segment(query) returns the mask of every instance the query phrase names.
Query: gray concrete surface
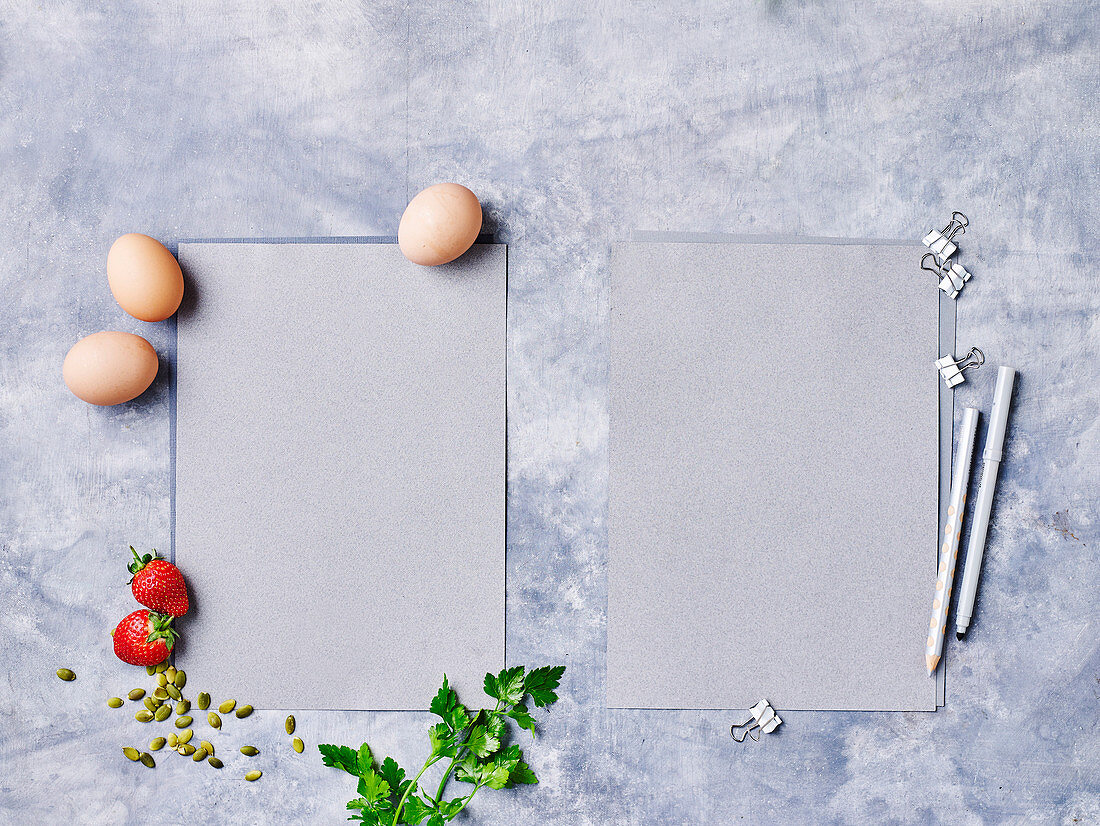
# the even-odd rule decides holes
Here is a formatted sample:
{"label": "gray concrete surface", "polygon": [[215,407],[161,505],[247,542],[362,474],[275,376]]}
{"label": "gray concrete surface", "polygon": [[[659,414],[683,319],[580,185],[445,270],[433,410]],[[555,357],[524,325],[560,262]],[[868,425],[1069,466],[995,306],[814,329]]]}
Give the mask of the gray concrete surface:
{"label": "gray concrete surface", "polygon": [[[1100,489],[1100,282],[1097,278],[1099,13],[1095,2],[643,2],[221,2],[166,3],[0,2],[0,734],[0,821],[14,823],[341,823],[354,783],[318,762],[314,743],[362,741],[410,763],[424,750],[426,714],[300,713],[299,730],[311,748],[300,758],[288,748],[279,715],[258,712],[243,733],[264,751],[264,780],[247,785],[236,761],[220,773],[172,758],[151,772],[122,759],[118,746],[151,735],[103,701],[136,682],[112,659],[108,630],[131,606],[119,553],[128,545],[165,547],[170,525],[168,383],[172,365],[143,399],[114,409],[93,409],[73,399],[60,380],[60,360],[75,339],[102,328],[141,332],[164,354],[170,326],[133,321],[109,297],[103,267],[108,244],[123,231],[143,231],[172,243],[191,237],[394,235],[406,199],[427,183],[458,179],[481,195],[495,239],[510,244],[508,654],[511,663],[567,663],[563,694],[528,753],[541,785],[477,798],[467,824],[892,823],[1100,822],[1100,632],[1097,500]],[[608,244],[634,229],[886,237],[917,235],[953,208],[971,216],[963,259],[975,276],[959,305],[959,342],[1021,372],[976,622],[965,645],[948,644],[947,707],[936,714],[790,713],[780,736],[739,747],[728,738],[729,713],[605,710]],[[981,370],[958,391],[957,402],[988,408],[995,371]],[[64,664],[80,674],[71,685],[52,676]],[[731,599],[749,598],[742,584],[730,583]]]}

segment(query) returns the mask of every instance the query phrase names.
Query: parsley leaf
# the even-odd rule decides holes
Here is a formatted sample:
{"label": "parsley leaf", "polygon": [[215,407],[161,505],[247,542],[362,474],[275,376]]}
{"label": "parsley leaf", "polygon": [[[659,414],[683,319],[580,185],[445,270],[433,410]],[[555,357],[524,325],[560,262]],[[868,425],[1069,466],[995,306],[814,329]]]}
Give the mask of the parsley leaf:
{"label": "parsley leaf", "polygon": [[519,703],[514,708],[507,712],[507,716],[515,720],[520,727],[529,731],[534,735],[535,729],[535,721],[524,704]]}
{"label": "parsley leaf", "polygon": [[358,756],[355,750],[346,746],[338,746],[327,744],[318,745],[325,766],[339,768],[353,775],[358,776]]}
{"label": "parsley leaf", "polygon": [[531,696],[535,706],[540,707],[548,706],[557,700],[558,696],[554,691],[560,686],[560,680],[565,670],[565,666],[548,666],[535,669],[528,674],[525,682],[526,692]]}
{"label": "parsley leaf", "polygon": [[518,666],[510,669],[505,669],[496,677],[496,687],[497,693],[493,696],[510,706],[522,701],[525,692],[524,685],[524,667]]}

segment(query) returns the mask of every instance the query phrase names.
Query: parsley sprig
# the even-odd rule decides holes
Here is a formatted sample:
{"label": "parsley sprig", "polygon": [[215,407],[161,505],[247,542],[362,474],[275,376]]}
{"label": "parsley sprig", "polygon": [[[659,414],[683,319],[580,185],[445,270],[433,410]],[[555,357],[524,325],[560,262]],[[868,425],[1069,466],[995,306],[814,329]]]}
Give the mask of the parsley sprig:
{"label": "parsley sprig", "polygon": [[[348,801],[349,818],[374,826],[393,826],[426,822],[428,826],[441,826],[458,815],[482,787],[500,789],[538,782],[517,744],[505,745],[509,735],[508,718],[534,735],[536,724],[525,701],[529,698],[536,708],[553,705],[565,666],[549,666],[526,671],[522,665],[485,676],[484,691],[497,701],[493,709],[468,710],[461,702],[445,677],[428,710],[442,719],[428,730],[431,753],[415,776],[407,780],[405,771],[389,756],[378,767],[366,742],[357,750],[347,746],[319,745],[324,765],[341,769],[358,778],[358,798]],[[443,760],[450,760],[432,797],[418,785],[427,770]],[[447,800],[443,796],[450,778],[473,786],[468,792]]]}

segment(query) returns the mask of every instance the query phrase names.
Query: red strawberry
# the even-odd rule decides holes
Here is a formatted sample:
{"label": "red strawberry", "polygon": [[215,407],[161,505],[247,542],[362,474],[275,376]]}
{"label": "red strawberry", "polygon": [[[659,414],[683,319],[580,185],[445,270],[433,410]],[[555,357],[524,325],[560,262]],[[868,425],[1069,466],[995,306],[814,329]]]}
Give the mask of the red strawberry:
{"label": "red strawberry", "polygon": [[116,655],[123,661],[133,665],[144,666],[155,665],[164,661],[172,651],[178,635],[171,625],[173,617],[163,614],[153,613],[146,609],[141,609],[131,613],[120,622],[113,633],[113,644]]}
{"label": "red strawberry", "polygon": [[181,573],[173,564],[157,556],[154,548],[153,554],[138,555],[134,547],[129,546],[135,560],[127,567],[133,576],[131,581],[133,595],[138,602],[156,612],[169,614],[176,617],[186,614],[189,607],[189,601],[186,585]]}

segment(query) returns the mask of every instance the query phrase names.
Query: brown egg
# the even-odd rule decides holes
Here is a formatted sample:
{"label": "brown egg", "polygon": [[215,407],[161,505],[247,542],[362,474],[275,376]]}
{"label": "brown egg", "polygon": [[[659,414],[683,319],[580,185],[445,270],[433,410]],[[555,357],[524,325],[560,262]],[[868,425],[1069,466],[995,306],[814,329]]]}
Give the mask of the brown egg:
{"label": "brown egg", "polygon": [[180,267],[174,256],[158,241],[148,236],[136,233],[129,233],[118,238],[111,247],[107,259],[107,271],[109,286],[118,303],[127,313],[143,321],[162,321],[177,311],[183,297],[184,283]]}
{"label": "brown egg", "polygon": [[482,226],[482,211],[478,199],[467,187],[454,183],[441,183],[427,188],[413,198],[404,212],[399,227],[398,238],[401,251],[411,261],[420,265],[433,266],[444,264],[454,260],[467,251],[477,238]]}
{"label": "brown egg", "polygon": [[72,346],[63,363],[63,377],[67,386],[79,398],[93,405],[113,405],[128,401],[140,395],[150,386],[157,374],[159,363],[155,350],[144,338],[126,332],[104,331],[87,336]]}

